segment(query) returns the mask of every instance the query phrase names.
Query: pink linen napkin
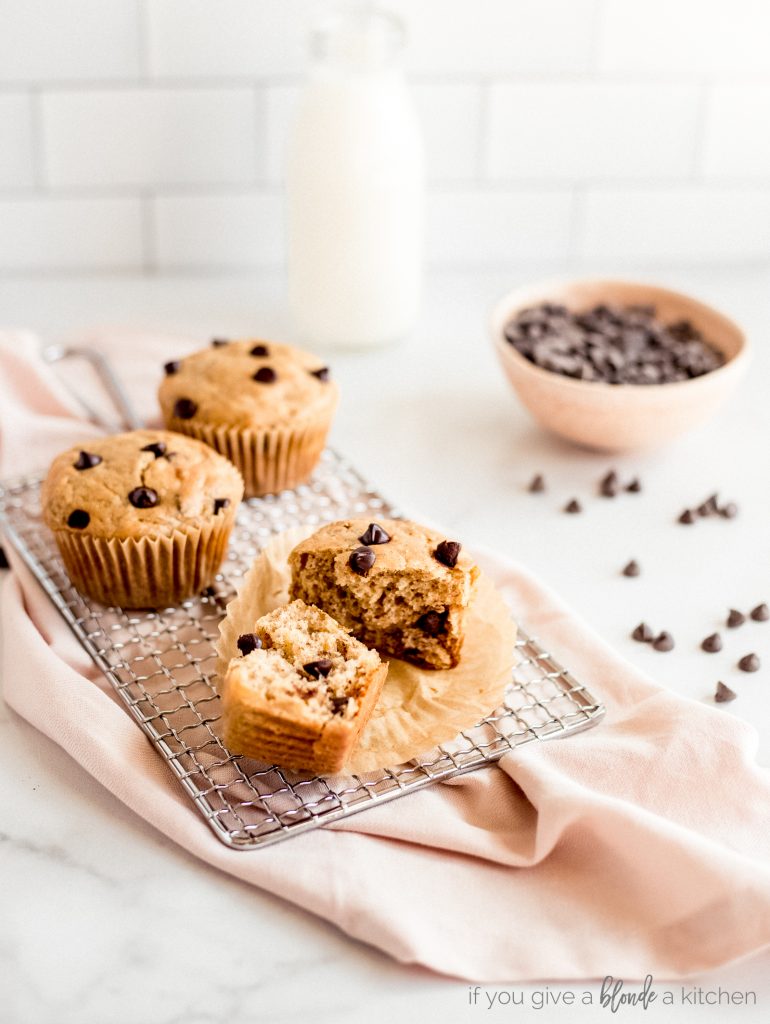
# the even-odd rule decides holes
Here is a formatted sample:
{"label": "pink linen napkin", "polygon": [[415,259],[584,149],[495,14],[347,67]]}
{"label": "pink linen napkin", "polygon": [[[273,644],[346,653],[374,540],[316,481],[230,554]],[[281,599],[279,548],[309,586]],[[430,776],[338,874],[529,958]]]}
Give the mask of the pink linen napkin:
{"label": "pink linen napkin", "polygon": [[[232,853],[217,841],[24,566],[9,549],[14,569],[2,592],[3,682],[7,704],[57,743],[127,806],[202,860],[306,908],[400,960],[479,982],[545,979],[676,977],[702,972],[770,945],[770,775],[755,764],[756,736],[752,728],[724,712],[672,695],[619,658],[576,615],[520,567],[487,552],[476,552],[480,563],[501,588],[512,608],[607,705],[607,718],[598,727],[563,741],[527,744],[493,767],[447,782],[259,852]],[[92,434],[49,370],[35,356],[33,336],[0,335],[0,469],[3,476],[44,467],[57,450]],[[193,345],[188,340],[140,337],[127,342],[107,335],[97,342],[118,364],[131,359],[130,381],[150,412],[158,365]]]}

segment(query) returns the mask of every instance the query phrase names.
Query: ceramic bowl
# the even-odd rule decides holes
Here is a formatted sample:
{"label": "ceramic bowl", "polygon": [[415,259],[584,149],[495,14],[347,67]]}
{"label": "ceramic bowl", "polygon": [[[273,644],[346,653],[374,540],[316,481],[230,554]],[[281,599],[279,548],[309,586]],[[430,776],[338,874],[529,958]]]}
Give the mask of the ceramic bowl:
{"label": "ceramic bowl", "polygon": [[[507,377],[522,403],[544,428],[579,445],[609,452],[633,451],[659,446],[709,419],[735,389],[746,368],[749,355],[749,343],[742,330],[722,313],[686,295],[648,284],[604,279],[543,283],[514,290],[499,301],[492,314],[491,329],[495,348]],[[564,304],[571,310],[584,311],[599,303],[624,305],[652,304],[658,318],[667,324],[684,318],[690,320],[726,359],[721,368],[690,380],[659,385],[617,385],[576,380],[536,367],[505,340],[504,327],[520,310],[547,301]]]}

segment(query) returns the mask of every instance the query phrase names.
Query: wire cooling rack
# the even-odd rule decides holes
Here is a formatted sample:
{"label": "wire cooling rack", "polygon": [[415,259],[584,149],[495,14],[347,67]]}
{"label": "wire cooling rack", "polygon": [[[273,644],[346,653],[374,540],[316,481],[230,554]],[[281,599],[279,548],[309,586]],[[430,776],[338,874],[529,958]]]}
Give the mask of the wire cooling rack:
{"label": "wire cooling rack", "polygon": [[0,485],[0,527],[32,571],[96,664],[103,670],[124,705],[164,759],[217,837],[230,848],[251,851],[433,784],[491,764],[517,746],[527,742],[571,735],[598,722],[605,708],[533,638],[518,630],[517,662],[503,705],[451,742],[426,753],[422,758],[372,774],[309,779],[229,753],[218,736],[219,698],[214,685],[214,643],[225,606],[260,548],[274,535],[300,523],[311,525],[351,516],[395,516],[395,510],[340,456],[327,450],[311,482],[293,491],[244,502],[239,510],[228,556],[212,588],[173,609],[133,612],[103,607],[80,595],[68,579],[52,536],[41,520],[38,477],[23,478]]}

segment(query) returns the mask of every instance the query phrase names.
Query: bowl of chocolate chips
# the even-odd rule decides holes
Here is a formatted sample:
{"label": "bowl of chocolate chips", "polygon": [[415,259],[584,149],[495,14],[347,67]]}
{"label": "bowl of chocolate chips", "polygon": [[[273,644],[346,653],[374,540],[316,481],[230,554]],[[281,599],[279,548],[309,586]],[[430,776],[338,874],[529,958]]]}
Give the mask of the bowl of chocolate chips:
{"label": "bowl of chocolate chips", "polygon": [[657,447],[707,420],[735,389],[748,363],[748,342],[742,330],[723,314],[691,297],[649,284],[599,279],[536,285],[512,291],[498,303],[492,315],[492,337],[503,369],[522,403],[543,427],[575,443],[598,450],[618,452]]}

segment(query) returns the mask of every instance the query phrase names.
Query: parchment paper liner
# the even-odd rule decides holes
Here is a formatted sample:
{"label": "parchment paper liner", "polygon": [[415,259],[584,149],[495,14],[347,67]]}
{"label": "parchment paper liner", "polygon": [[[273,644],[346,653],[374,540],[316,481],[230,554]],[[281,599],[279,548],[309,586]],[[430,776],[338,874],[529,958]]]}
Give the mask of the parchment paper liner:
{"label": "parchment paper liner", "polygon": [[[516,628],[507,605],[487,577],[481,574],[476,595],[466,615],[466,634],[460,664],[452,670],[429,671],[396,659],[389,659],[389,670],[380,699],[344,770],[347,775],[369,772],[403,763],[455,738],[461,730],[471,727],[501,703],[514,664]],[[220,636],[215,646],[217,654],[216,672],[220,685],[230,659],[237,654],[237,636],[252,631],[256,619],[288,601],[290,574],[287,559],[293,547],[318,527],[297,527],[274,538],[258,556],[220,624]]]}
{"label": "parchment paper liner", "polygon": [[323,451],[336,407],[335,402],[321,410],[311,419],[291,427],[269,427],[262,430],[215,425],[171,418],[167,423],[167,428],[193,437],[205,443],[230,460],[238,469],[243,477],[246,497],[258,496],[295,487],[308,479],[318,462]]}
{"label": "parchment paper liner", "polygon": [[198,592],[212,581],[225,555],[236,509],[232,507],[223,511],[202,527],[174,531],[170,537],[101,538],[59,530],[54,535],[69,576],[76,588],[103,604],[132,608],[149,608],[174,604]]}

